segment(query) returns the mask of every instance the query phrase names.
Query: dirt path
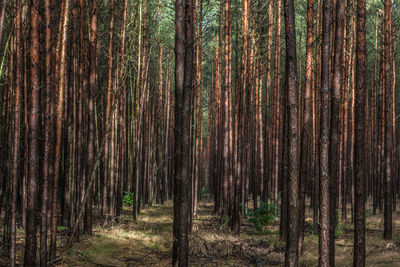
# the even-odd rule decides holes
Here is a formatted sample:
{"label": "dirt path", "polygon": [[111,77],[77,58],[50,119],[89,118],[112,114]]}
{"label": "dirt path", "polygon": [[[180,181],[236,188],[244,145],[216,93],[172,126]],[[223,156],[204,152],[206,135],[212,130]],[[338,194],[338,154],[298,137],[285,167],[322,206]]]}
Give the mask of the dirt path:
{"label": "dirt path", "polygon": [[[62,260],[60,266],[171,266],[172,234],[172,202],[167,202],[165,206],[156,205],[144,209],[139,217],[138,222],[134,223],[130,215],[130,211],[126,210],[119,223],[106,222],[96,227],[92,237],[85,237],[71,249],[67,252],[62,254]],[[191,266],[282,266],[284,259],[284,243],[278,240],[278,224],[270,226],[271,234],[265,235],[258,232],[247,220],[243,218],[242,231],[240,238],[230,234],[226,226],[220,223],[212,214],[212,203],[202,201],[200,205],[198,218],[195,220],[190,240]],[[381,238],[381,222],[377,216],[368,216],[367,223],[367,266],[400,266],[400,250],[399,213],[395,214],[394,240],[386,241]],[[340,227],[336,244],[336,260],[337,266],[352,266],[352,233],[351,225],[344,224]],[[318,234],[308,233],[305,238],[304,256],[300,260],[300,266],[315,266],[318,261]]]}

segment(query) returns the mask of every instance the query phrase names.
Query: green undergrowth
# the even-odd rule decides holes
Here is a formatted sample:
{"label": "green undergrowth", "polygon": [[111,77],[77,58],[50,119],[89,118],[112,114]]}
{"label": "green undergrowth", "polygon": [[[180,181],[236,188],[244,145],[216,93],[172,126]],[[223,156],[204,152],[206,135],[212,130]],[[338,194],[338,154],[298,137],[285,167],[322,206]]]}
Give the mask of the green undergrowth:
{"label": "green undergrowth", "polygon": [[[276,223],[279,217],[279,210],[276,204],[268,202],[260,201],[259,207],[255,210],[252,210],[248,211],[248,220],[252,223],[253,223],[257,231],[261,232],[265,234],[271,234],[276,233],[267,228],[269,227],[268,226],[274,223]],[[278,234],[279,236],[279,231]]]}

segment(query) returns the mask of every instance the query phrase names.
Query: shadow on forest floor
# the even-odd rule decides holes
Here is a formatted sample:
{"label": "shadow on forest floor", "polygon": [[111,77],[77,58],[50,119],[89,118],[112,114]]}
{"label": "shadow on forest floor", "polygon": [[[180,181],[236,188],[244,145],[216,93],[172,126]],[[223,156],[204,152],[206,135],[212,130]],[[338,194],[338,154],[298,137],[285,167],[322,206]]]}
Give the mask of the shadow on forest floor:
{"label": "shadow on forest floor", "polygon": [[[156,205],[143,209],[136,223],[131,219],[131,210],[125,209],[118,224],[106,222],[94,228],[93,236],[83,236],[81,242],[75,244],[74,247],[61,255],[62,260],[59,266],[171,266],[173,208],[170,201],[163,205]],[[284,243],[280,241],[277,233],[279,221],[270,227],[270,234],[265,235],[257,232],[253,225],[243,218],[240,237],[233,235],[225,224],[221,225],[219,221],[213,214],[213,207],[211,202],[200,202],[198,216],[194,222],[193,229],[190,239],[190,260],[191,266],[282,266],[284,262]],[[382,215],[372,215],[367,211],[367,266],[400,266],[400,212],[393,212],[394,225],[393,240],[387,241],[382,239],[382,230],[383,226]],[[336,250],[336,266],[352,266],[353,250],[353,231],[351,222],[340,222],[337,233]],[[300,259],[300,266],[316,266],[318,261],[318,234],[307,231],[304,243],[304,255]],[[307,214],[309,225],[311,225],[311,214]]]}

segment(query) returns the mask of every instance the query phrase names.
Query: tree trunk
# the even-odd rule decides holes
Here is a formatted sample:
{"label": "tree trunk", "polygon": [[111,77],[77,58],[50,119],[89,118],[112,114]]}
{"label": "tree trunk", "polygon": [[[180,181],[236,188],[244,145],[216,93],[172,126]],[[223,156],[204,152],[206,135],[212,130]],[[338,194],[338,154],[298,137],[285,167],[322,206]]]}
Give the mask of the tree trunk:
{"label": "tree trunk", "polygon": [[196,73],[196,86],[195,90],[196,94],[196,114],[195,118],[196,122],[195,147],[194,177],[193,200],[193,218],[197,219],[198,192],[199,190],[199,185],[201,177],[201,166],[202,158],[201,160],[202,148],[202,118],[203,114],[202,105],[202,74],[202,33],[202,1],[195,0],[195,25],[196,39],[195,43]]}
{"label": "tree trunk", "polygon": [[339,170],[340,136],[340,120],[339,116],[340,112],[341,88],[342,80],[341,73],[342,75],[342,58],[343,54],[342,52],[344,40],[343,29],[344,31],[345,0],[336,0],[335,40],[334,45],[333,72],[333,84],[331,96],[330,117],[330,130],[329,153],[329,174],[330,178],[329,187],[329,222],[330,226],[329,235],[329,262],[330,266],[335,266],[335,233],[337,221],[337,198],[338,188]]}
{"label": "tree trunk", "polygon": [[390,50],[392,23],[392,0],[386,0],[384,3],[384,23],[385,27],[384,38],[384,67],[385,83],[381,86],[385,87],[384,93],[385,101],[385,145],[384,149],[385,157],[385,161],[384,190],[384,239],[388,240],[392,238],[392,198],[393,160],[393,112],[392,99],[393,95],[391,65],[391,48]]}
{"label": "tree trunk", "polygon": [[365,260],[366,254],[365,249],[365,201],[366,197],[365,192],[365,175],[366,177],[365,168],[365,106],[366,102],[365,95],[366,90],[365,82],[366,60],[366,31],[365,27],[366,17],[366,1],[362,0],[357,0],[357,11],[356,38],[357,42],[356,49],[356,72],[355,95],[354,95],[356,103],[355,104],[355,146],[354,151],[355,171],[354,188],[355,196],[354,245],[354,266],[365,266]]}
{"label": "tree trunk", "polygon": [[275,114],[274,123],[274,143],[273,150],[274,148],[272,159],[273,157],[273,173],[272,178],[273,182],[272,187],[272,192],[273,198],[277,203],[278,195],[279,173],[280,153],[281,149],[280,148],[281,139],[280,130],[282,128],[281,117],[282,119],[281,110],[281,105],[280,101],[281,97],[280,90],[280,78],[281,56],[281,0],[277,0],[276,18],[275,49],[275,61],[274,94],[275,94],[274,98],[274,106],[273,106]]}
{"label": "tree trunk", "polygon": [[63,122],[64,109],[64,105],[65,89],[66,85],[65,76],[67,66],[66,57],[66,51],[68,27],[69,14],[69,10],[70,0],[65,0],[64,3],[63,13],[62,20],[62,29],[60,42],[60,54],[58,54],[60,67],[59,68],[59,77],[55,77],[58,79],[58,92],[56,114],[56,132],[55,139],[56,137],[55,150],[54,175],[54,181],[52,193],[52,208],[51,231],[50,258],[50,260],[54,260],[56,256],[57,228],[58,215],[57,210],[57,205],[58,187],[59,177],[61,170],[61,143]]}
{"label": "tree trunk", "polygon": [[19,175],[19,165],[21,154],[20,148],[21,140],[21,123],[22,103],[22,98],[23,94],[22,89],[22,73],[23,63],[22,59],[21,30],[21,16],[22,10],[20,1],[17,1],[16,6],[15,31],[16,55],[15,54],[16,60],[15,86],[14,115],[15,116],[14,123],[13,155],[12,162],[12,170],[11,203],[10,242],[10,264],[12,267],[16,266],[16,216]]}
{"label": "tree trunk", "polygon": [[40,89],[39,78],[40,74],[39,55],[39,17],[40,0],[32,0],[30,4],[30,24],[31,28],[30,39],[31,43],[30,50],[30,60],[31,64],[30,71],[30,98],[29,121],[29,174],[27,180],[27,199],[29,199],[27,207],[26,224],[26,234],[24,260],[24,266],[33,266],[37,265],[36,257],[37,239],[36,237],[37,229],[36,219],[38,210],[37,207],[38,201],[39,149],[40,127]]}
{"label": "tree trunk", "polygon": [[273,26],[273,0],[268,0],[268,13],[267,46],[267,57],[266,84],[267,106],[265,114],[265,119],[264,130],[266,138],[266,148],[267,164],[265,174],[268,178],[266,192],[268,195],[271,193],[272,163],[273,162],[272,155],[272,130],[273,128],[271,124],[272,122],[270,119],[271,115],[269,114],[274,112],[270,106],[270,98],[274,99],[273,98],[272,93],[272,52],[273,38],[272,34]]}
{"label": "tree trunk", "polygon": [[[88,120],[87,134],[88,138],[87,158],[86,175],[87,179],[91,179],[90,175],[91,176],[95,167],[95,100],[97,89],[97,0],[92,0],[91,4],[90,19],[89,57],[89,79],[87,120]],[[86,193],[87,197],[85,212],[85,231],[90,235],[92,231],[91,213],[92,215],[92,192],[88,185]]]}
{"label": "tree trunk", "polygon": [[305,205],[306,188],[308,179],[312,177],[311,163],[312,159],[312,89],[313,55],[313,35],[314,13],[314,0],[308,0],[307,5],[307,27],[306,50],[305,73],[305,87],[303,113],[303,121],[301,139],[301,145],[300,156],[301,164],[300,168],[299,207],[299,254],[302,254],[304,236],[305,214]]}
{"label": "tree trunk", "polygon": [[298,256],[299,218],[299,175],[298,142],[298,95],[297,66],[296,43],[295,16],[294,0],[284,0],[285,20],[286,42],[286,77],[288,113],[287,115],[289,127],[288,154],[289,158],[288,183],[288,191],[290,194],[288,200],[288,228],[286,249],[285,256],[285,266],[298,266]]}
{"label": "tree trunk", "polygon": [[[378,116],[377,115],[377,92],[378,88],[377,81],[377,76],[378,54],[378,24],[379,12],[377,12],[375,19],[375,34],[374,57],[374,74],[372,83],[372,96],[371,103],[372,101],[371,110],[371,123],[372,145],[371,151],[378,151],[377,136],[378,129],[377,124],[378,126],[377,120]],[[371,162],[372,166],[373,184],[374,184],[373,193],[373,214],[376,215],[376,211],[378,204],[378,178],[377,168],[378,166],[377,162],[378,160],[377,152],[375,152],[372,156]]]}
{"label": "tree trunk", "polygon": [[189,262],[189,247],[188,236],[189,230],[190,204],[191,178],[190,157],[188,157],[191,148],[190,141],[191,98],[193,89],[192,87],[194,78],[193,71],[194,48],[193,29],[193,0],[177,0],[175,6],[175,35],[175,102],[175,137],[177,137],[175,145],[175,166],[174,189],[174,215],[173,234],[174,236],[172,266],[188,266]]}
{"label": "tree trunk", "polygon": [[[113,46],[114,24],[114,0],[111,0],[109,4],[110,15],[109,34],[108,57],[108,72],[107,95],[107,101],[105,119],[106,125],[112,116],[111,107],[114,101],[112,97],[114,95],[113,90],[114,86],[113,82],[114,78],[113,69]],[[110,169],[113,167],[110,162],[111,153],[114,153],[114,151],[109,151],[109,144],[113,142],[111,138],[109,131],[105,131],[104,159],[104,173],[103,190],[101,210],[101,214],[104,216],[107,208],[109,207],[108,194],[113,189],[108,187],[109,182],[112,178],[110,174]],[[111,201],[111,195],[110,198]]]}
{"label": "tree trunk", "polygon": [[321,61],[321,88],[320,90],[321,104],[320,140],[320,179],[319,183],[320,197],[320,225],[319,248],[319,266],[329,266],[329,253],[330,249],[329,234],[329,207],[330,209],[329,200],[329,137],[330,125],[329,121],[330,89],[329,83],[330,77],[330,73],[331,23],[332,0],[327,0],[323,2],[322,26]]}
{"label": "tree trunk", "polygon": [[6,15],[6,12],[8,0],[3,0],[0,16],[0,44],[1,46],[2,40],[4,27],[4,23]]}
{"label": "tree trunk", "polygon": [[[45,5],[45,21],[46,25],[45,34],[45,42],[46,56],[45,60],[46,82],[46,89],[45,118],[46,116],[45,125],[45,135],[43,172],[42,193],[42,199],[41,214],[48,214],[49,196],[49,182],[54,174],[54,123],[54,118],[53,114],[54,110],[53,104],[54,100],[53,92],[55,88],[54,79],[54,75],[52,69],[52,62],[54,59],[54,51],[51,47],[52,41],[53,41],[51,19],[51,8],[53,4],[50,0],[46,0]],[[48,226],[47,216],[41,216],[40,254],[40,262],[41,266],[47,266],[47,224]]]}

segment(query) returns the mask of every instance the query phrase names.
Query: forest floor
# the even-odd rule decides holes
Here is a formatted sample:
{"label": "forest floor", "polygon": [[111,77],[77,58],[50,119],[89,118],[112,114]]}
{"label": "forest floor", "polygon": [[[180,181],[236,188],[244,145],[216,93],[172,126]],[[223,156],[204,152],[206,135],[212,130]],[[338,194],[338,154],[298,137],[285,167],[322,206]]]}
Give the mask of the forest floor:
{"label": "forest floor", "polygon": [[[165,205],[155,205],[143,209],[136,223],[132,220],[130,210],[126,209],[119,223],[106,222],[95,227],[92,236],[83,236],[80,242],[61,254],[60,266],[171,266],[173,210],[172,202],[168,201]],[[267,234],[260,234],[246,218],[242,218],[241,235],[237,237],[229,232],[228,226],[220,223],[218,219],[213,215],[213,203],[202,201],[199,206],[198,218],[194,221],[193,230],[190,236],[190,266],[282,266],[284,262],[284,242],[279,240],[279,221],[270,226]],[[400,212],[393,212],[393,240],[389,241],[382,240],[383,215],[373,215],[368,208],[366,221],[367,233],[367,266],[400,266]],[[352,266],[353,250],[353,230],[350,222],[346,223],[340,222],[337,233],[336,248],[336,266]],[[316,266],[318,261],[318,235],[309,229],[311,224],[307,223],[304,245],[304,254],[300,259],[300,266]]]}

